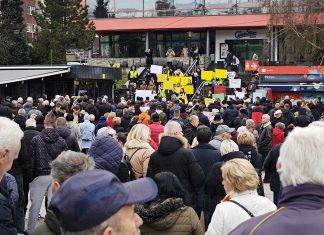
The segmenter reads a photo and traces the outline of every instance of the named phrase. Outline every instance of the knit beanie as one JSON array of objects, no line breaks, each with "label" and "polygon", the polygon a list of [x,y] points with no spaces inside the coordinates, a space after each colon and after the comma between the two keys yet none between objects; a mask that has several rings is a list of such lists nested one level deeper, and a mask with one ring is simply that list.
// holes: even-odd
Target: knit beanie
[{"label": "knit beanie", "polygon": [[95,167],[96,169],[100,169],[107,170],[115,174],[119,173],[118,172],[119,166],[123,156],[123,150],[121,146],[117,141],[117,140],[109,136],[99,136],[101,137],[96,137],[91,146],[88,153],[94,159],[95,163]]}]

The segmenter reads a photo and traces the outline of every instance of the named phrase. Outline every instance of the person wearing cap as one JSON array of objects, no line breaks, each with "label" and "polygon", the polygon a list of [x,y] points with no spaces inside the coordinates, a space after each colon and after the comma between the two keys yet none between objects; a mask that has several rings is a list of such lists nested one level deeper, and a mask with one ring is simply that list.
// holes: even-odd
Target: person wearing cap
[{"label": "person wearing cap", "polygon": [[29,210],[28,222],[27,231],[29,233],[35,228],[42,203],[44,197],[46,193],[50,202],[52,193],[50,189],[51,180],[50,173],[51,168],[49,163],[54,160],[60,153],[69,149],[65,141],[59,134],[57,130],[55,129],[56,125],[56,119],[55,114],[51,112],[46,115],[44,122],[44,127],[46,128],[42,130],[40,134],[34,137],[31,142],[32,156],[31,156],[33,164],[32,166],[33,172],[33,179],[30,185],[30,194],[31,206]]},{"label": "person wearing cap", "polygon": [[[72,176],[81,172],[90,170],[94,169],[95,164],[93,159],[82,153],[78,152],[74,152],[69,150],[70,151],[65,151],[60,154],[51,164],[52,189],[54,195],[58,191],[61,186],[66,180]],[[36,228],[32,231],[31,235],[44,235],[42,234],[51,235],[60,235],[61,233],[59,222],[52,210],[48,209],[44,221],[39,222]]]},{"label": "person wearing cap", "polygon": [[209,142],[209,144],[213,146],[215,148],[219,150],[221,145],[222,141],[226,140],[230,140],[232,137],[231,133],[235,131],[235,129],[234,128],[230,128],[226,125],[219,125],[216,130],[215,134],[214,139]]},{"label": "person wearing cap", "polygon": [[92,170],[77,174],[68,179],[53,196],[50,207],[59,219],[63,234],[76,235],[84,234],[87,235],[135,235],[139,234],[139,228],[143,222],[141,218],[134,211],[134,204],[140,204],[152,200],[157,196],[158,190],[154,181],[149,178],[143,178],[125,183],[121,183],[113,173],[101,170]]},{"label": "person wearing cap", "polygon": [[282,111],[279,109],[280,110],[276,110],[274,113],[274,119],[272,123],[271,123],[273,127],[274,127],[276,123],[280,122],[284,123],[283,119],[284,119]]}]

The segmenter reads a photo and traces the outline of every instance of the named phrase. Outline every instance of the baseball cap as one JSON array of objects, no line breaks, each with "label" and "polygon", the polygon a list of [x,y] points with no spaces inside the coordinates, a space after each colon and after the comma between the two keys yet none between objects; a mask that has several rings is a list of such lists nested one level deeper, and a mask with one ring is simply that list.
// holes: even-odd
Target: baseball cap
[{"label": "baseball cap", "polygon": [[158,188],[152,178],[143,178],[125,183],[121,183],[117,177],[113,173],[103,170],[92,170],[77,174],[71,177],[66,181],[63,184],[53,197],[50,204],[50,209],[52,209],[58,218],[61,226],[64,230],[72,232],[78,232],[86,230],[98,225],[105,221],[115,214],[118,210],[127,205],[138,204],[153,200],[156,196],[158,192]]},{"label": "baseball cap", "polygon": [[281,114],[282,114],[282,111],[280,110],[276,110],[278,111],[275,111],[274,115]]},{"label": "baseball cap", "polygon": [[219,125],[216,130],[216,135],[220,135],[226,132],[229,133],[233,132],[235,129],[236,128],[230,128],[226,125]]}]

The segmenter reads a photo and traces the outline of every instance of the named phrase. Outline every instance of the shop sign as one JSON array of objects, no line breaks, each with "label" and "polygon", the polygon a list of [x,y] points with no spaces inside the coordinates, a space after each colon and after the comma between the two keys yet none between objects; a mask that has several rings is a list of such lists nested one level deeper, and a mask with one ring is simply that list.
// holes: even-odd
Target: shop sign
[{"label": "shop sign", "polygon": [[236,31],[234,36],[235,36],[236,39],[247,38],[256,38],[256,36],[257,32],[255,31],[248,31],[250,30],[243,31],[239,30],[241,31]]}]

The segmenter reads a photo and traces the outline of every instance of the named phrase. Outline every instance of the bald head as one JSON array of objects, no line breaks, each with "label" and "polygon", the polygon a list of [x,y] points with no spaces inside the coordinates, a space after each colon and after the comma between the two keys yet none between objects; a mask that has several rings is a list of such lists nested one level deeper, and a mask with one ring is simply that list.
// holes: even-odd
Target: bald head
[{"label": "bald head", "polygon": [[164,130],[164,134],[170,136],[175,136],[181,134],[182,136],[182,130],[181,126],[178,122],[174,121],[170,121],[165,125]]}]

